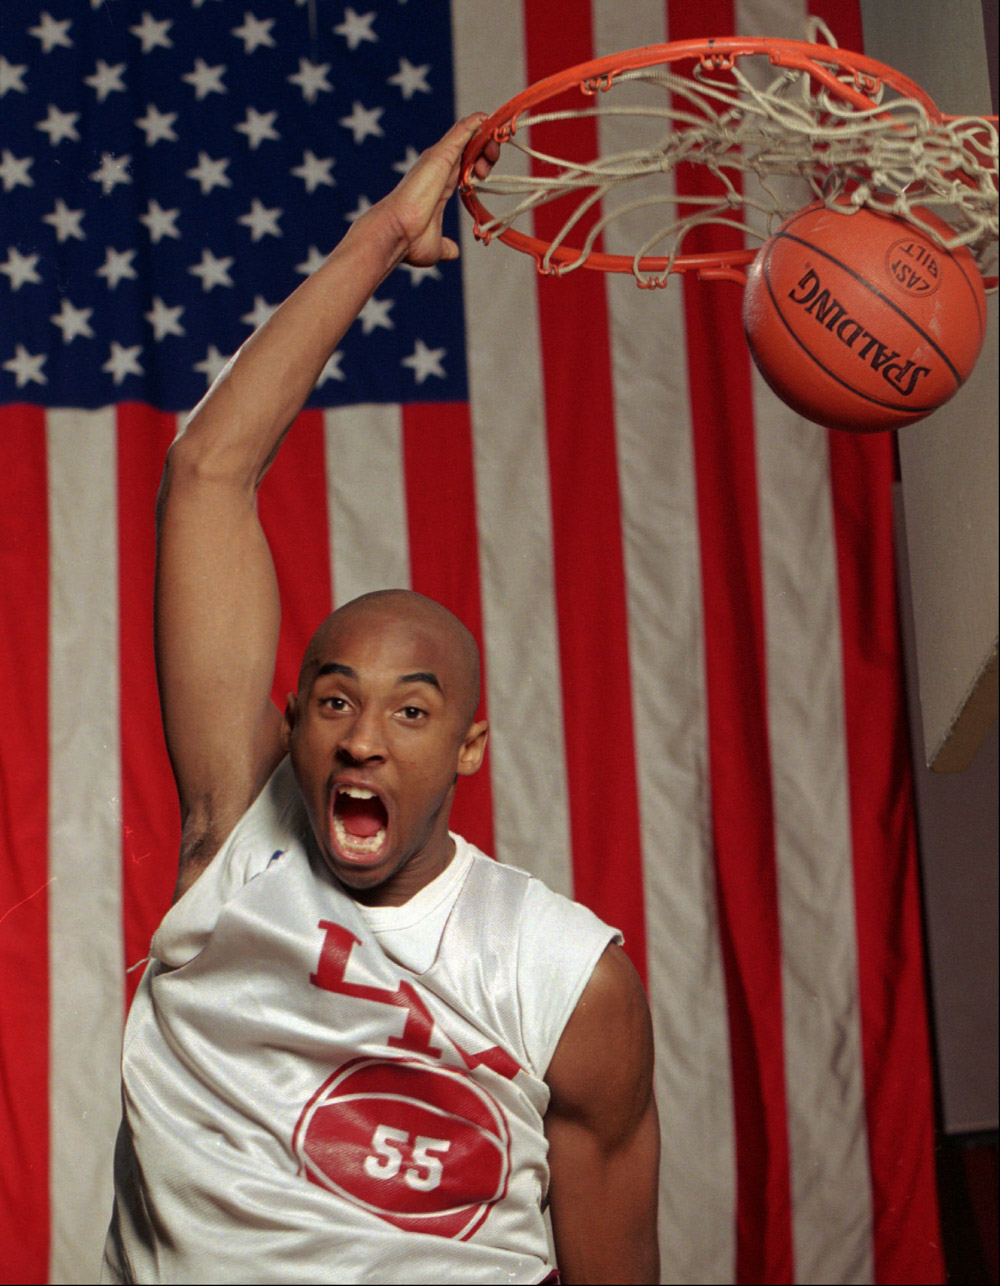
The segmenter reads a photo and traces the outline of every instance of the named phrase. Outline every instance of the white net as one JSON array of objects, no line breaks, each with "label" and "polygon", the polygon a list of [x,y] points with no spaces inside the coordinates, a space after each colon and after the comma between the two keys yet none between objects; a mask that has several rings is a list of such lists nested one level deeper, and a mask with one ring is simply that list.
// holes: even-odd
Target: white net
[{"label": "white net", "polygon": [[[683,64],[664,63],[583,82],[570,93],[585,105],[567,105],[565,92],[548,110],[531,109],[516,118],[490,179],[474,184],[478,198],[489,197],[489,218],[479,218],[478,233],[486,238],[522,227],[530,237],[534,211],[551,204],[555,213],[545,248],[536,251],[541,271],[562,274],[584,265],[614,224],[627,224],[630,266],[641,286],[665,285],[673,265],[698,247],[696,229],[706,224],[738,227],[752,246],[767,238],[782,220],[812,200],[837,201],[849,212],[863,206],[907,218],[947,247],[968,246],[986,278],[996,275],[998,138],[995,122],[985,118],[934,119],[923,103],[880,81],[824,59],[820,49],[810,67],[773,66],[773,54],[756,53]],[[560,125],[587,117],[598,118],[599,132],[620,137],[625,124],[636,145],[593,159],[560,156]],[[943,236],[919,211],[929,210],[950,225],[951,235]]]}]

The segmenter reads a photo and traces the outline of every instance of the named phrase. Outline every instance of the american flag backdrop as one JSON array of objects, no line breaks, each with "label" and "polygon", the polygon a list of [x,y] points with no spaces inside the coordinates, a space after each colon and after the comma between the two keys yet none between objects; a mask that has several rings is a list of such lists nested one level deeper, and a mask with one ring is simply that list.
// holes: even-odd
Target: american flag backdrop
[{"label": "american flag backdrop", "polygon": [[[380,585],[410,585],[450,605],[482,638],[492,736],[488,770],[464,785],[454,825],[501,859],[531,870],[621,927],[650,994],[657,1045],[656,1088],[663,1133],[661,1239],[667,1282],[934,1282],[942,1279],[933,1170],[933,1109],[891,535],[892,442],[820,431],[778,404],[754,372],[742,334],[738,286],[680,281],[657,293],[587,271],[553,282],[504,246],[479,247],[459,209],[449,215],[464,250],[460,266],[398,271],[380,287],[328,367],[260,493],[260,513],[273,545],[285,606],[275,693],[283,701],[308,635],[331,606]],[[4,1282],[94,1281],[109,1210],[122,1022],[152,931],[170,900],[178,841],[176,806],[160,730],[152,651],[153,503],[167,443],[226,357],[457,113],[493,108],[542,75],[615,49],[735,31],[803,39],[808,12],[824,17],[844,48],[863,47],[857,0],[363,0],[355,9],[338,0],[5,0],[0,12],[0,659],[5,696],[0,732],[0,1273]]]}]

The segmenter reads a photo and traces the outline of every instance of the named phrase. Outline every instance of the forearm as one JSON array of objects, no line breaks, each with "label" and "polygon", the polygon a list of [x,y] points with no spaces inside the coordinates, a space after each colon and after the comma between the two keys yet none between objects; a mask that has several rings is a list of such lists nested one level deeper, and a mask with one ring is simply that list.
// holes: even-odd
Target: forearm
[{"label": "forearm", "polygon": [[291,294],[264,325],[246,341],[193,412],[177,445],[180,455],[213,478],[231,480],[252,496],[334,350],[371,294],[398,263],[406,247],[389,212],[377,206],[360,219],[322,265]]},{"label": "forearm", "polygon": [[[457,123],[436,145],[425,151],[392,192],[358,219],[320,269],[307,279],[242,347],[192,415],[181,441],[180,455],[204,477],[234,481],[245,494],[252,496],[287,432],[345,332],[381,281],[403,260],[423,267],[458,256],[458,246],[442,234],[442,213],[456,185],[461,152],[482,117],[472,116]],[[487,173],[493,154],[478,161],[481,173]]]}]

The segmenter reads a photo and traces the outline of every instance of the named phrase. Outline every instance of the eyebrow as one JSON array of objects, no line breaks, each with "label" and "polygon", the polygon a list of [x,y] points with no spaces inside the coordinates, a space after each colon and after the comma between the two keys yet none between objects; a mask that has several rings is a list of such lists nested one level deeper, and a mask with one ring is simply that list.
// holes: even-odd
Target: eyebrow
[{"label": "eyebrow", "polygon": [[400,676],[399,683],[404,684],[419,682],[431,685],[443,694],[441,685],[436,675],[432,672],[416,672]]},{"label": "eyebrow", "polygon": [[317,679],[329,674],[339,674],[349,678],[356,679],[358,678],[357,672],[352,668],[341,663],[333,662],[328,662],[319,667],[314,677]]},{"label": "eyebrow", "polygon": [[[432,672],[424,671],[402,674],[397,681],[398,685],[420,682],[434,687],[444,695],[439,678]],[[338,674],[357,681],[360,676],[353,668],[342,663],[334,662],[327,662],[320,666],[314,678],[318,679],[329,674]]]}]

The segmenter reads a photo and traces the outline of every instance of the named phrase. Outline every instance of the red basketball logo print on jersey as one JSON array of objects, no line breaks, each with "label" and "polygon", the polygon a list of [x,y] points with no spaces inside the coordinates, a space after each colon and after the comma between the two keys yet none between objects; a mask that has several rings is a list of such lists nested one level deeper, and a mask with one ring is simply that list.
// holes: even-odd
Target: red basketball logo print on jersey
[{"label": "red basketball logo print on jersey", "polygon": [[295,1131],[294,1148],[308,1179],[400,1228],[465,1240],[482,1224],[493,1204],[505,1195],[509,1176],[509,1131],[499,1107],[484,1089],[458,1070],[405,1059],[389,1061],[365,1058],[347,1063],[326,1081],[304,1110]]}]

